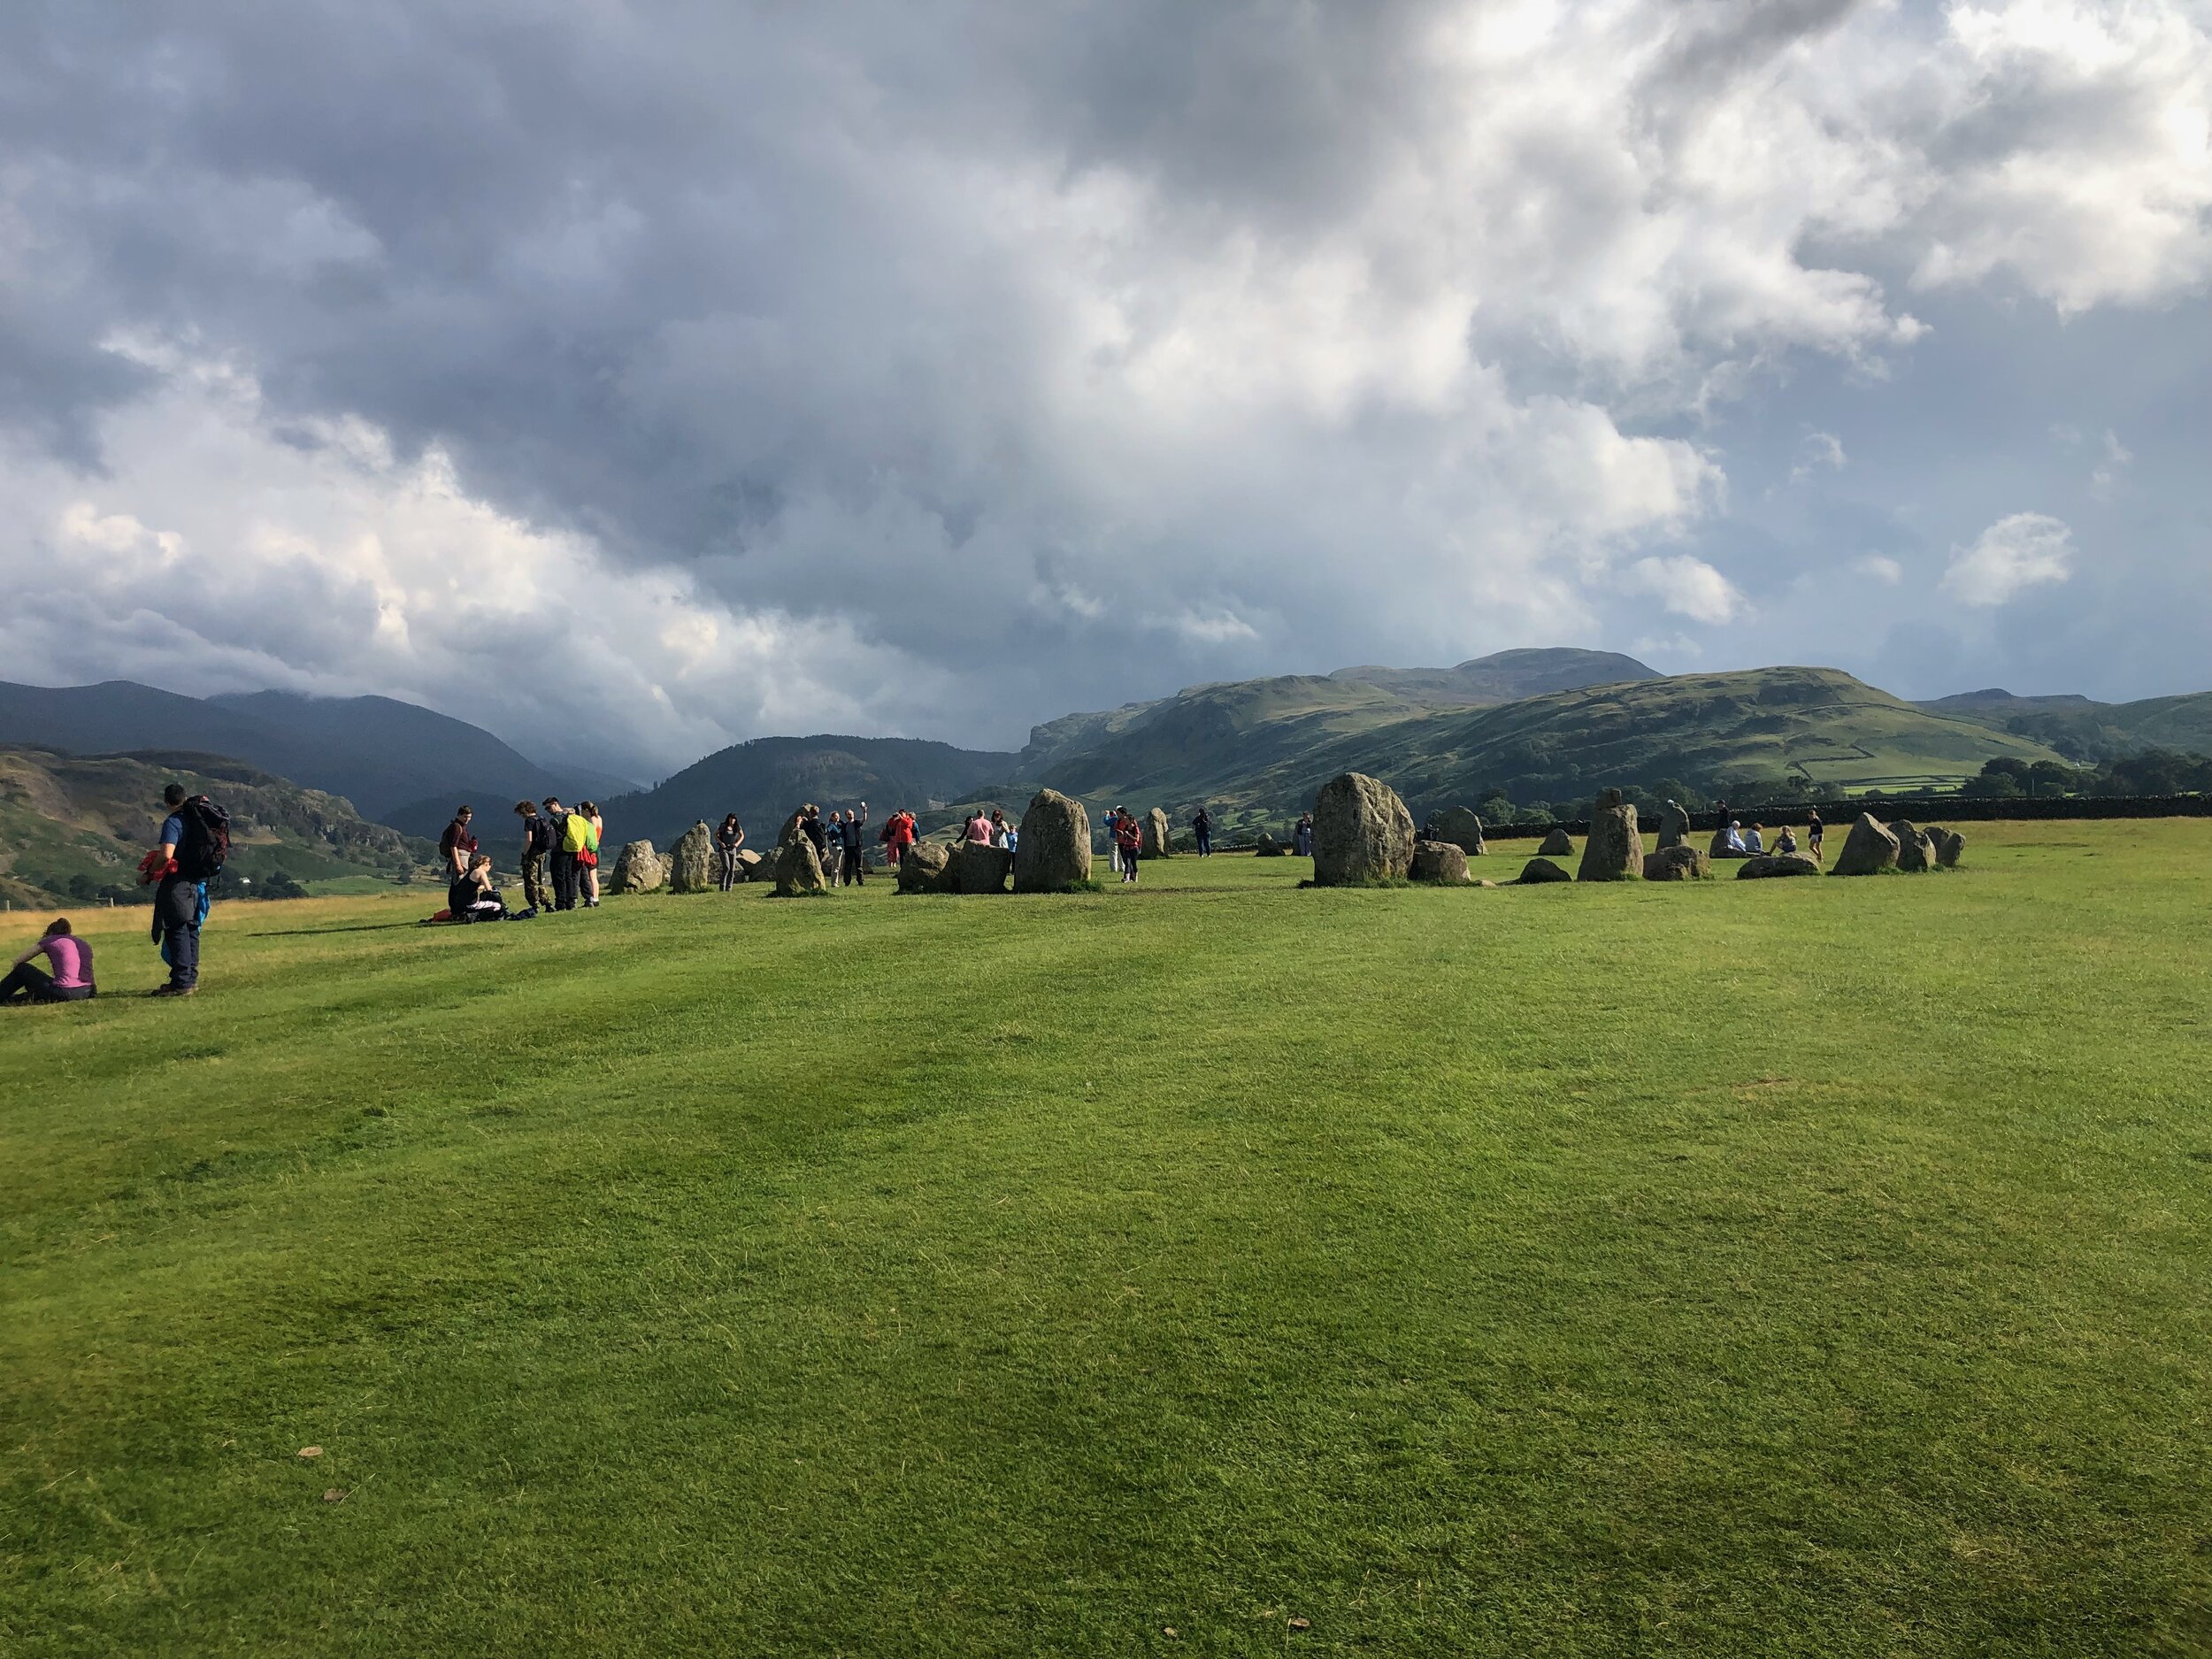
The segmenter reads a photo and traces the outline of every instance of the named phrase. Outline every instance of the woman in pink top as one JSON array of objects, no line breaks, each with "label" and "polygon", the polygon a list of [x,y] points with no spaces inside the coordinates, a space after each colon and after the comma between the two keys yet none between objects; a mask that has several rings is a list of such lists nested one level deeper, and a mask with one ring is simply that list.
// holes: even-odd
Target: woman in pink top
[{"label": "woman in pink top", "polygon": [[[0,1002],[49,1002],[86,1000],[96,995],[90,946],[74,937],[66,918],[50,922],[42,937],[18,957],[4,979],[0,979]],[[32,956],[45,954],[54,967],[52,976],[30,964]]]}]

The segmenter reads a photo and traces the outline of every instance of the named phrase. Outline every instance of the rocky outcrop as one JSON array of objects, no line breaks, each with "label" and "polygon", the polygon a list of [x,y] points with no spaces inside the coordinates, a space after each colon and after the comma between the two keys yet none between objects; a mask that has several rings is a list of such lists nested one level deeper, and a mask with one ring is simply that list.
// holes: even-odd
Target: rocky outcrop
[{"label": "rocky outcrop", "polygon": [[1821,867],[1817,861],[1804,854],[1762,854],[1744,859],[1738,867],[1737,879],[1758,879],[1822,874]]},{"label": "rocky outcrop", "polygon": [[1926,832],[1934,847],[1937,865],[1945,868],[1952,868],[1957,865],[1963,850],[1964,839],[1962,834],[1939,826],[1932,826]]},{"label": "rocky outcrop", "polygon": [[1689,880],[1709,879],[1710,874],[1709,858],[1705,852],[1678,842],[1660,849],[1646,856],[1641,868],[1647,880]]},{"label": "rocky outcrop", "polygon": [[611,891],[617,894],[642,894],[658,889],[667,879],[666,861],[658,855],[650,841],[638,841],[626,843],[616,858],[608,883]]},{"label": "rocky outcrop", "polygon": [[908,847],[898,866],[897,890],[902,893],[954,891],[950,879],[949,849],[941,843],[920,841]]},{"label": "rocky outcrop", "polygon": [[1033,795],[1020,823],[1018,857],[1014,872],[1015,892],[1058,892],[1089,880],[1092,863],[1091,835],[1086,810],[1080,803],[1048,787]]},{"label": "rocky outcrop", "polygon": [[954,848],[949,870],[954,891],[964,895],[1005,893],[1014,856],[1004,848],[984,843],[962,841]]},{"label": "rocky outcrop", "polygon": [[1140,823],[1141,845],[1140,858],[1151,859],[1169,856],[1172,855],[1171,831],[1168,818],[1164,810],[1156,807],[1145,814]]},{"label": "rocky outcrop", "polygon": [[1690,818],[1687,810],[1677,803],[1670,802],[1663,807],[1659,822],[1657,849],[1662,851],[1686,844],[1691,832]]},{"label": "rocky outcrop", "polygon": [[1416,842],[1409,869],[1410,878],[1417,882],[1442,885],[1463,885],[1470,881],[1466,853],[1457,845],[1448,841],[1421,840]]},{"label": "rocky outcrop", "polygon": [[775,893],[780,896],[795,896],[826,890],[826,885],[821,862],[810,838],[803,833],[795,835],[779,849],[775,867]]},{"label": "rocky outcrop", "polygon": [[1317,886],[1356,885],[1405,878],[1410,867],[1415,837],[1411,817],[1399,795],[1386,785],[1363,773],[1347,772],[1321,787],[1313,807],[1315,845],[1313,881]]},{"label": "rocky outcrop", "polygon": [[1870,875],[1897,867],[1900,846],[1896,836],[1870,813],[1862,813],[1852,826],[1831,873],[1840,876]]},{"label": "rocky outcrop", "polygon": [[1573,878],[1564,868],[1545,857],[1540,856],[1529,860],[1517,879],[1520,884],[1536,884],[1571,881]]},{"label": "rocky outcrop", "polygon": [[1933,869],[1937,862],[1937,849],[1930,835],[1906,820],[1895,820],[1886,826],[1898,844],[1897,867],[1905,872],[1920,873]]},{"label": "rocky outcrop", "polygon": [[1637,810],[1617,787],[1602,790],[1592,807],[1591,826],[1576,879],[1584,881],[1611,881],[1640,879],[1643,868],[1643,847],[1638,826]]},{"label": "rocky outcrop", "polygon": [[1563,827],[1555,826],[1548,834],[1538,849],[1539,855],[1546,858],[1571,857],[1575,852],[1572,839]]},{"label": "rocky outcrop", "polygon": [[711,832],[703,821],[698,821],[680,837],[667,858],[666,878],[671,893],[680,894],[703,893],[718,887]]},{"label": "rocky outcrop", "polygon": [[1482,822],[1478,815],[1465,807],[1454,806],[1432,814],[1420,833],[1420,839],[1427,841],[1446,842],[1456,846],[1467,856],[1483,856],[1486,851]]}]

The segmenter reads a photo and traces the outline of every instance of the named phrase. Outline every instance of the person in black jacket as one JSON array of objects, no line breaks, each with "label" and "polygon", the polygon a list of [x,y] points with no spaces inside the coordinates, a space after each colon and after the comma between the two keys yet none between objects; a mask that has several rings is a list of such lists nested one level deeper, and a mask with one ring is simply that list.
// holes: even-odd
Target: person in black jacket
[{"label": "person in black jacket", "polygon": [[864,883],[863,829],[866,822],[866,803],[863,800],[857,810],[847,810],[841,829],[841,878],[843,885],[856,886]]},{"label": "person in black jacket", "polygon": [[549,796],[541,803],[547,816],[547,833],[555,910],[567,911],[575,909],[579,891],[580,870],[575,854],[564,849],[568,814],[557,797]]},{"label": "person in black jacket", "polygon": [[1208,810],[1202,805],[1192,821],[1197,852],[1202,856],[1210,856],[1213,822]]},{"label": "person in black jacket", "polygon": [[541,816],[537,804],[526,800],[517,803],[513,811],[523,819],[523,840],[520,864],[526,907],[534,910],[549,909],[551,903],[545,876],[546,858],[550,849],[549,819]]}]

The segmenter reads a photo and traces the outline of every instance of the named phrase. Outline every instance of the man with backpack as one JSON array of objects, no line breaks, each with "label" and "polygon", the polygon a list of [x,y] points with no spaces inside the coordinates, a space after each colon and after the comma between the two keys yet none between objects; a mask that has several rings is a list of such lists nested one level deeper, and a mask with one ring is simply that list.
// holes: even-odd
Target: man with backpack
[{"label": "man with backpack", "polygon": [[526,800],[517,803],[514,810],[523,820],[523,842],[521,855],[521,872],[526,908],[541,911],[553,908],[545,875],[546,856],[552,848],[549,820],[540,816],[537,803]]},{"label": "man with backpack", "polygon": [[572,816],[563,808],[557,797],[549,796],[542,803],[546,814],[554,904],[556,910],[572,910],[575,907],[580,884],[580,868],[575,851],[582,845],[582,835],[572,836],[570,821]]},{"label": "man with backpack", "polygon": [[164,791],[164,804],[169,810],[161,828],[158,847],[145,861],[146,879],[157,881],[151,933],[170,969],[170,981],[151,994],[157,996],[188,996],[196,994],[198,980],[200,930],[211,908],[207,884],[219,875],[227,859],[230,839],[228,814],[204,795],[188,796],[180,784],[170,783]]}]

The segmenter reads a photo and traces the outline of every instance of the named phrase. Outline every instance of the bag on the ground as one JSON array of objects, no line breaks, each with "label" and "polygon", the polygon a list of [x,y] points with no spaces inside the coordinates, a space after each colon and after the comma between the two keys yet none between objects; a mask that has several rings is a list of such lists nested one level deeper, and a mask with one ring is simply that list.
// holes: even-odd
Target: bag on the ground
[{"label": "bag on the ground", "polygon": [[199,881],[210,880],[222,871],[230,848],[230,821],[225,810],[204,795],[189,798],[178,810],[182,823],[182,835],[175,852],[176,872],[187,880]]}]

